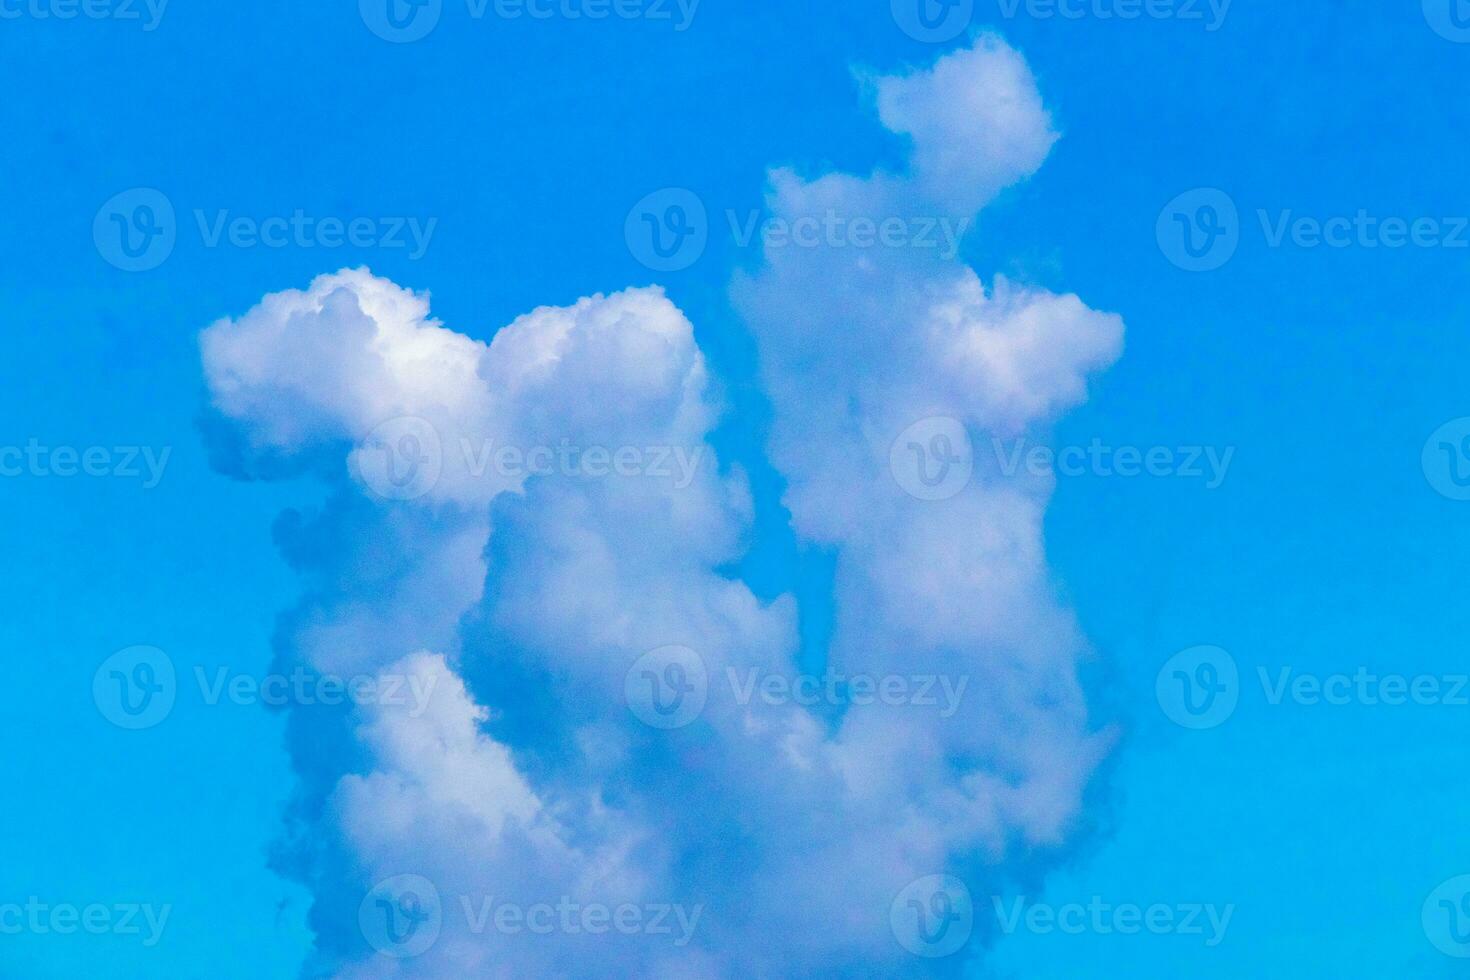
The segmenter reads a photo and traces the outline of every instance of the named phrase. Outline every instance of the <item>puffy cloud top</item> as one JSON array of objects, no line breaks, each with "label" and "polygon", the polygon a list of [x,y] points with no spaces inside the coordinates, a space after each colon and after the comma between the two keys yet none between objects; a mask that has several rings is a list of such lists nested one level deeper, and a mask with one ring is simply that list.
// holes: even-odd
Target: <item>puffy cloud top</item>
[{"label": "puffy cloud top", "polygon": [[[738,467],[721,468],[708,439],[719,412],[690,323],[659,289],[636,289],[529,312],[480,343],[431,319],[428,300],[364,270],[346,270],[279,294],[202,334],[216,438],[244,472],[271,477],[310,457],[335,490],[317,513],[283,517],[277,538],[310,587],[282,622],[277,657],[321,670],[361,670],[431,696],[429,702],[292,710],[291,747],[301,779],[279,858],[316,891],[317,972],[349,977],[912,974],[933,972],[900,922],[923,883],[958,873],[982,899],[1021,860],[1064,845],[1079,819],[1083,791],[1109,740],[1090,721],[1076,671],[1087,645],[1048,585],[1041,525],[1050,487],[982,470],[943,496],[907,492],[900,464],[910,450],[967,450],[982,435],[1044,424],[1086,396],[1087,378],[1119,355],[1123,325],[1077,299],[978,275],[951,256],[914,248],[768,247],[762,269],[735,282],[734,297],[760,344],[763,380],[774,410],[770,457],[785,478],[796,532],[836,553],[836,627],[825,675],[922,685],[934,704],[854,698],[852,688],[798,671],[795,600],[760,601],[729,569],[749,529],[750,496]],[[1040,165],[1056,138],[1023,58],[989,36],[926,70],[873,81],[880,121],[913,140],[906,174],[771,176],[771,206],[779,215],[962,220]],[[492,906],[661,909],[674,931],[558,926],[548,933],[499,925]],[[943,442],[901,436],[937,417],[949,425]],[[812,703],[774,691],[820,691]]]}]

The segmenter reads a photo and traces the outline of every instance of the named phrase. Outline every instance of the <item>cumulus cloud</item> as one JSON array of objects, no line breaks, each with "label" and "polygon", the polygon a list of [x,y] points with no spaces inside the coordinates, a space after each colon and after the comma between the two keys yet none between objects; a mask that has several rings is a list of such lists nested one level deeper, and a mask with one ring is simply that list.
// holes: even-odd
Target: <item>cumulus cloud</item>
[{"label": "cumulus cloud", "polygon": [[[426,711],[384,703],[292,709],[290,745],[301,782],[276,861],[313,887],[317,953],[308,973],[366,977],[842,974],[860,968],[895,975],[931,971],[894,922],[905,889],[929,875],[963,873],[978,890],[1002,880],[1010,863],[1065,843],[1106,740],[1089,721],[1076,670],[1087,644],[1048,586],[1041,527],[1049,486],[984,470],[942,496],[910,486],[904,432],[943,418],[948,452],[983,434],[1041,426],[1085,397],[1088,377],[1119,355],[1122,323],[1078,301],[977,273],[929,249],[768,246],[762,268],[734,283],[735,301],[757,337],[774,416],[770,458],[785,477],[795,531],[838,555],[830,673],[949,685],[947,711],[845,695],[838,704],[769,695],[797,678],[796,606],[791,596],[765,603],[728,570],[745,547],[752,507],[741,469],[718,459],[708,439],[721,411],[690,323],[659,288],[635,289],[526,313],[482,344],[433,320],[428,299],[360,269],[330,274],[209,327],[200,340],[211,399],[207,429],[221,469],[259,479],[313,471],[331,486],[319,509],[282,515],[276,539],[309,588],[278,629],[278,660],[433,690]],[[986,36],[926,70],[871,81],[880,121],[912,142],[909,170],[868,176],[771,174],[771,208],[784,217],[965,218],[1041,165],[1056,136],[1022,57]],[[401,917],[422,923],[407,946],[378,934]],[[942,443],[915,437],[915,466]]]}]

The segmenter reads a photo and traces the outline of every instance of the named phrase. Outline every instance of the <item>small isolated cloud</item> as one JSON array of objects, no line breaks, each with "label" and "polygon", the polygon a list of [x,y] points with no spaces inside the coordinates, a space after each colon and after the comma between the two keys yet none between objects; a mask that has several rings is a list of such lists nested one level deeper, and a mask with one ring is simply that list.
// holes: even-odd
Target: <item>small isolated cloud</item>
[{"label": "small isolated cloud", "polygon": [[[971,438],[1044,424],[1085,397],[1087,378],[1119,356],[1122,324],[1077,300],[978,275],[935,250],[768,247],[762,268],[734,283],[735,301],[757,337],[774,417],[771,451],[798,534],[836,552],[836,626],[828,672],[897,682],[880,694],[797,686],[797,612],[791,596],[764,603],[730,572],[750,530],[750,496],[739,467],[722,465],[708,439],[721,411],[689,321],[657,287],[533,310],[480,343],[431,319],[428,299],[360,269],[329,275],[208,328],[200,341],[211,400],[206,430],[222,469],[256,479],[315,472],[331,487],[319,509],[282,515],[275,536],[308,588],[277,630],[280,665],[366,674],[431,696],[343,707],[299,706],[290,712],[290,747],[300,780],[276,862],[313,888],[317,951],[307,973],[348,977],[825,975],[931,973],[935,946],[903,916],[951,907],[951,874],[967,882],[977,902],[1019,862],[1066,843],[1107,740],[1089,721],[1076,670],[1087,644],[1048,586],[1041,527],[1049,486],[975,470],[971,452],[961,481],[905,467],[959,464]],[[771,207],[781,215],[963,219],[1039,167],[1056,137],[1023,59],[987,36],[922,72],[872,80],[881,122],[913,141],[905,174],[771,176]],[[945,709],[921,708],[919,685]]]}]

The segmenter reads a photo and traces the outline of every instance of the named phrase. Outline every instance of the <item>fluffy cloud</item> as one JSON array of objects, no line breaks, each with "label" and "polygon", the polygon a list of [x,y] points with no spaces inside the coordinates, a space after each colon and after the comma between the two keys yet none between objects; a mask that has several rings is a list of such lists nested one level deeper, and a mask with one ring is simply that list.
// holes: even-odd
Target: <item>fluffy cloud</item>
[{"label": "fluffy cloud", "polygon": [[[794,528],[838,555],[831,672],[964,684],[945,713],[908,702],[811,706],[743,685],[796,676],[796,607],[790,596],[764,603],[727,570],[742,552],[752,505],[739,467],[720,464],[708,439],[720,412],[689,322],[659,289],[636,289],[527,313],[481,344],[432,320],[427,299],[358,269],[325,276],[206,329],[201,344],[212,399],[207,429],[220,468],[250,478],[316,472],[331,488],[317,512],[283,514],[276,537],[309,589],[278,630],[278,660],[434,690],[426,711],[384,703],[293,709],[289,736],[301,782],[277,861],[315,890],[316,973],[363,977],[835,974],[861,967],[901,976],[933,965],[904,949],[891,918],[911,881],[962,872],[979,890],[1001,880],[1012,862],[1064,844],[1106,740],[1090,723],[1075,671],[1086,642],[1048,587],[1041,528],[1049,487],[983,472],[938,500],[905,493],[901,433],[935,416],[954,421],[958,441],[1043,424],[1085,397],[1087,376],[1118,356],[1122,324],[1078,301],[996,279],[987,288],[970,268],[921,248],[854,249],[831,245],[768,249],[762,269],[735,282],[736,301],[757,336],[774,413],[771,460],[787,479]],[[881,122],[913,141],[908,173],[801,177],[772,173],[771,207],[783,216],[966,217],[1039,166],[1056,137],[1023,59],[988,36],[925,71],[871,81]],[[376,933],[400,914],[425,921],[411,957]],[[663,696],[663,683],[697,692],[703,708],[686,719]],[[525,925],[527,909],[557,908],[549,933]],[[628,927],[596,930],[601,908]]]}]

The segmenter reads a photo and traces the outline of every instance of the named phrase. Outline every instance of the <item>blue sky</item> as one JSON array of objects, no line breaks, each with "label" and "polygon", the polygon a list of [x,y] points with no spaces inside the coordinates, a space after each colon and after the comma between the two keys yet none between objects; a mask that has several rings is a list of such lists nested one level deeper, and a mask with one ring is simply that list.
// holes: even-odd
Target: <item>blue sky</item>
[{"label": "blue sky", "polygon": [[[796,663],[816,673],[860,631],[901,630],[865,577],[889,556],[787,489],[845,505],[846,485],[802,455],[805,371],[862,398],[862,335],[805,347],[780,332],[787,271],[729,227],[764,206],[769,173],[905,173],[906,142],[873,118],[873,78],[918,73],[991,31],[1025,60],[1058,140],[983,197],[957,255],[989,286],[997,276],[1122,318],[1120,348],[1087,364],[1084,394],[1016,431],[970,426],[976,453],[1028,444],[1234,451],[1220,479],[1120,475],[1089,464],[1042,494],[1046,579],[1091,652],[1076,658],[1090,731],[1112,735],[1054,840],[1036,844],[1018,817],[1003,860],[950,851],[942,871],[970,883],[975,925],[959,953],[897,960],[893,972],[984,977],[1167,976],[1460,976],[1469,947],[1421,916],[1432,891],[1470,871],[1469,804],[1459,766],[1464,704],[1272,701],[1259,673],[1452,679],[1465,671],[1462,581],[1470,527],[1451,472],[1420,460],[1431,433],[1469,414],[1467,295],[1470,47],[1436,5],[1231,3],[1221,18],[1103,17],[1127,4],[1090,1],[1076,18],[979,0],[963,32],[936,42],[910,37],[886,2],[811,8],[703,0],[689,17],[477,18],[448,0],[432,34],[402,45],[374,35],[356,4],[168,4],[151,30],[149,8],[61,20],[57,2],[1,2],[0,55],[13,82],[0,106],[0,282],[10,354],[0,371],[0,447],[105,447],[100,477],[27,467],[2,479],[11,709],[4,714],[18,786],[0,851],[0,903],[170,907],[161,932],[21,930],[0,935],[0,974],[26,977],[367,976],[356,920],[367,847],[338,826],[329,846],[285,847],[284,812],[344,773],[372,769],[328,736],[341,717],[201,697],[194,672],[261,678],[307,654],[295,629],[323,610],[380,602],[405,553],[455,527],[351,501],[335,429],[273,454],[239,447],[283,418],[321,426],[284,381],[233,413],[201,364],[200,331],[322,275],[353,267],[432,298],[432,316],[477,343],[534,309],[658,283],[689,322],[722,411],[708,438],[722,469],[749,475],[749,518],[683,527],[708,570],[632,540],[641,590],[710,588],[714,573],[745,584],[763,608],[740,638],[794,631]],[[496,501],[486,597],[451,637],[426,626],[400,654],[442,646],[527,782],[545,798],[587,776],[539,698],[557,699],[556,667],[516,625],[520,582],[543,600],[561,578],[536,558],[566,531],[553,492]],[[1188,932],[1002,928],[992,898],[1059,910],[1076,903],[1234,907],[1220,943]],[[160,724],[135,732],[111,723],[94,698],[93,676],[113,652],[140,645],[164,650],[179,672],[177,704]],[[687,188],[707,211],[708,245],[692,265],[655,272],[625,233],[634,204],[665,188]],[[1156,681],[1173,655],[1204,644],[1226,651],[1237,670],[1234,714],[1199,731],[1174,723]],[[129,273],[93,234],[107,201],[155,188],[175,211],[173,249],[157,267]],[[372,219],[368,237],[410,244],[210,244],[209,226],[223,219],[286,217]],[[734,894],[741,860],[775,859],[775,808],[730,855],[690,848],[670,866],[667,898]],[[657,780],[721,752],[639,732],[612,804],[650,779],[724,829],[728,804]],[[1205,228],[1200,197],[1170,202],[1205,187],[1234,205],[1232,253],[1206,272],[1182,269],[1171,227]],[[758,916],[747,926],[811,971],[851,975],[838,925],[809,930],[810,947]],[[644,420],[659,408],[592,368],[628,352],[598,348],[564,383]],[[1274,230],[1365,215],[1340,248]],[[1389,219],[1423,220],[1423,244],[1385,245]],[[992,176],[963,162],[938,175],[947,192]],[[307,346],[270,363],[279,371],[324,355]],[[564,627],[542,610],[526,620],[554,639]],[[301,826],[311,842],[333,833],[318,814]],[[402,961],[403,976],[438,976],[424,959]],[[1074,351],[1104,325],[1056,341]]]}]

